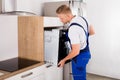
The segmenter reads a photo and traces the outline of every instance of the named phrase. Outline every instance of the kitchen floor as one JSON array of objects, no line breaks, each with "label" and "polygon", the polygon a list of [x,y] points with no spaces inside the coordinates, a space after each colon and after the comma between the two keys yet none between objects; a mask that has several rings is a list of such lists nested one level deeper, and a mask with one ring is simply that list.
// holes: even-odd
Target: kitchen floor
[{"label": "kitchen floor", "polygon": [[116,79],[105,77],[92,74],[87,74],[87,80],[119,80],[117,79]]}]

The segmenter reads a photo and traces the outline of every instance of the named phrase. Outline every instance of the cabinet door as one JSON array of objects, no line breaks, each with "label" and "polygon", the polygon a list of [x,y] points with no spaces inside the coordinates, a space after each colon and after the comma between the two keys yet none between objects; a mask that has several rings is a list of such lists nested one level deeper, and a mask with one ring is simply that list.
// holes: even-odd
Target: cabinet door
[{"label": "cabinet door", "polygon": [[44,61],[44,56],[43,52],[44,48],[43,39],[44,39],[43,34],[43,17],[37,16],[19,16],[18,19],[18,49],[19,57],[28,59],[40,61]]},{"label": "cabinet door", "polygon": [[40,74],[36,76],[35,77],[30,79],[31,80],[45,80],[45,75],[44,74]]},{"label": "cabinet door", "polygon": [[[4,80],[38,80],[40,79],[45,80],[43,79],[44,77],[45,65],[42,65],[42,66],[29,70],[24,72],[11,77]],[[36,79],[34,79],[34,78],[35,78]]]},{"label": "cabinet door", "polygon": [[61,68],[59,68],[55,66],[48,66],[50,65],[46,66],[45,75],[45,80],[63,80],[63,69]]},{"label": "cabinet door", "polygon": [[[44,41],[45,46],[44,49],[45,57],[45,61],[52,63],[55,65],[59,64],[58,63],[58,59],[59,45],[59,29],[50,29],[52,30],[48,29],[50,30],[45,30],[44,33],[45,40]],[[52,47],[50,46],[54,46],[54,48]]]}]

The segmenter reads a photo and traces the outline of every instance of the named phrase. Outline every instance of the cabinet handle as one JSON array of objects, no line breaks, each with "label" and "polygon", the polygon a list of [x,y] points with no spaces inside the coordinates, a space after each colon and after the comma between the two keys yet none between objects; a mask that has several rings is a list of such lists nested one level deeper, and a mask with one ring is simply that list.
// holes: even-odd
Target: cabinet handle
[{"label": "cabinet handle", "polygon": [[48,68],[52,66],[53,65],[47,65],[46,68]]},{"label": "cabinet handle", "polygon": [[29,76],[33,74],[33,72],[31,72],[27,74],[21,76],[21,78],[24,78]]}]

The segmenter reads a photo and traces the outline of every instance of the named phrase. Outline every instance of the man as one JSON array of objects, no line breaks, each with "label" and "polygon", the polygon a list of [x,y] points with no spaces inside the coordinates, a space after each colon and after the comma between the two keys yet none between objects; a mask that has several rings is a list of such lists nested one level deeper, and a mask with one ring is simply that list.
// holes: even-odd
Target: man
[{"label": "man", "polygon": [[84,17],[78,17],[73,15],[70,8],[69,7],[65,5],[61,5],[56,11],[57,15],[64,24],[69,23],[68,34],[69,39],[71,44],[71,48],[72,48],[70,52],[65,58],[61,60],[58,64],[60,67],[63,67],[66,61],[70,59],[72,59],[72,73],[74,80],[86,80],[86,66],[91,56],[90,53],[89,49],[89,45],[88,38],[90,33],[90,35],[94,34],[94,31],[92,27],[90,26],[89,25]]}]

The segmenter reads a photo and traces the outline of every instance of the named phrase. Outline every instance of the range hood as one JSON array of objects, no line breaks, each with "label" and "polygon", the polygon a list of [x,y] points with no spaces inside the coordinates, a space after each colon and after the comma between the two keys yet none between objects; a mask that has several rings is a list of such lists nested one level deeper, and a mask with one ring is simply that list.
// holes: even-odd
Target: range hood
[{"label": "range hood", "polygon": [[9,12],[1,12],[2,15],[15,15],[28,16],[32,16],[37,15],[35,13],[23,11],[11,11]]},{"label": "range hood", "polygon": [[0,0],[0,13],[8,11],[15,11],[16,9],[16,0]]},{"label": "range hood", "polygon": [[23,10],[25,11],[21,10],[17,10],[16,8],[18,7],[16,6],[17,0],[0,0],[0,14],[5,15],[17,15],[26,16],[37,15],[35,13],[27,11]]}]

